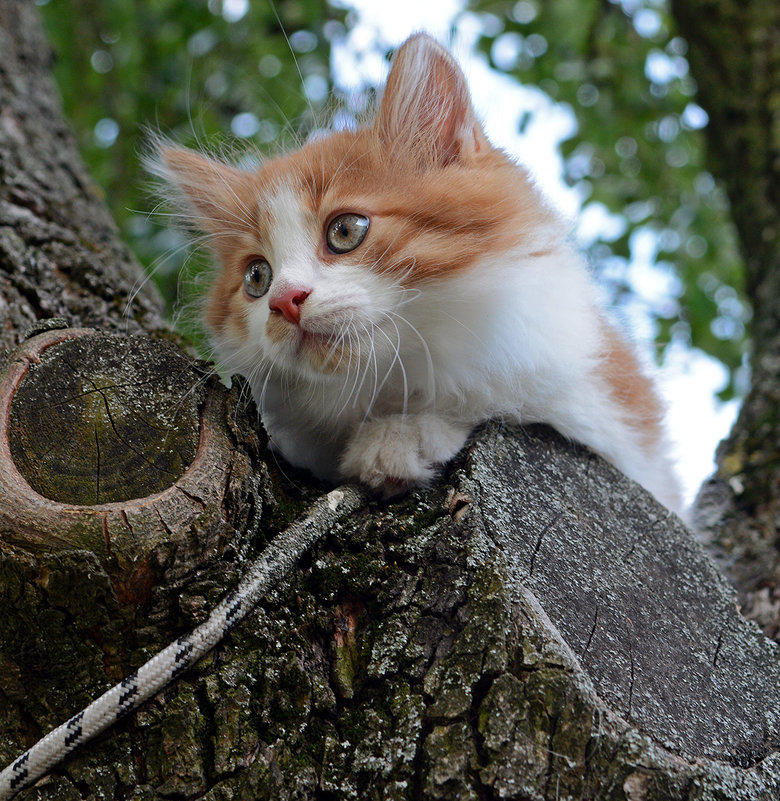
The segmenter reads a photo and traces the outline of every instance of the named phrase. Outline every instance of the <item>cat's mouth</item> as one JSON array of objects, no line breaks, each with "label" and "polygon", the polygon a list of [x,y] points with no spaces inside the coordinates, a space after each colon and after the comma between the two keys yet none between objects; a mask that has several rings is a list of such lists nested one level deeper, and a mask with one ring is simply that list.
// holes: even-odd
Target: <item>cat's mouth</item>
[{"label": "cat's mouth", "polygon": [[351,350],[342,338],[330,333],[325,333],[300,327],[297,331],[298,342],[295,346],[296,356],[305,358],[313,368],[325,373],[335,373],[346,372],[351,359],[350,354]]},{"label": "cat's mouth", "polygon": [[325,331],[310,327],[303,321],[299,324],[292,324],[273,315],[268,321],[265,332],[272,341],[289,348],[294,358],[305,360],[309,366],[322,373],[336,373],[347,372],[352,361],[351,348],[347,339],[332,331]]},{"label": "cat's mouth", "polygon": [[336,337],[333,334],[314,331],[302,328],[298,328],[299,340],[298,346],[301,348],[306,345],[317,345],[326,344],[331,345],[336,341]]},{"label": "cat's mouth", "polygon": [[338,344],[336,337],[331,334],[320,332],[298,327],[294,332],[297,337],[297,342],[295,346],[297,355],[300,355],[307,351],[312,350],[331,349]]}]

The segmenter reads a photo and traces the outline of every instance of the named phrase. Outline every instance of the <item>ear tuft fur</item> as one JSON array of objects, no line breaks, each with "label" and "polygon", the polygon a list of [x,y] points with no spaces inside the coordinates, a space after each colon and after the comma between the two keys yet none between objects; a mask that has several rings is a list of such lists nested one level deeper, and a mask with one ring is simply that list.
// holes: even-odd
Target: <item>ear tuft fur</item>
[{"label": "ear tuft fur", "polygon": [[218,233],[228,226],[234,229],[252,226],[252,215],[245,199],[250,188],[251,175],[224,162],[173,144],[159,135],[153,135],[149,141],[149,147],[142,161],[148,172],[161,179],[170,190],[170,198],[177,207],[189,217],[194,227],[208,233]]}]

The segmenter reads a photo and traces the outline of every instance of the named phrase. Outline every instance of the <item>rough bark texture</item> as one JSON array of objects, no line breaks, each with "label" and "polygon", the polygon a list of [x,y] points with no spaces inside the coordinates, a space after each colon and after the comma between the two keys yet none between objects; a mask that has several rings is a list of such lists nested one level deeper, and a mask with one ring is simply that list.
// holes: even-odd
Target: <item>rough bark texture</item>
[{"label": "rough bark texture", "polygon": [[780,437],[780,212],[780,4],[752,0],[673,0],[673,8],[682,33],[690,43],[689,58],[699,88],[698,101],[710,115],[707,133],[712,170],[726,185],[746,264],[748,290],[754,309],[752,332],[754,344],[752,388],[730,435],[719,448],[717,474],[703,489],[699,501],[701,523],[712,542],[714,553],[738,589],[744,613],[758,621],[772,638],[780,637]]},{"label": "rough bark texture", "polygon": [[[137,337],[129,340],[87,331],[54,331],[36,337],[17,351],[0,386],[23,386],[26,380],[37,383],[31,371],[61,361],[71,367],[75,343],[98,346],[81,350],[92,356],[77,368],[91,377],[110,377],[106,364],[116,367],[116,355],[132,350],[154,367],[178,361],[177,368],[195,376],[198,415],[190,433],[198,445],[186,470],[172,486],[149,496],[90,505],[46,499],[25,485],[23,476],[5,463],[0,482],[0,721],[2,762],[10,761],[12,751],[42,735],[40,715],[79,703],[100,686],[116,683],[151,654],[184,616],[191,621],[197,603],[206,608],[206,600],[181,597],[182,587],[202,587],[209,570],[221,574],[220,560],[236,562],[250,545],[241,532],[254,531],[262,508],[268,525],[273,525],[268,475],[260,459],[262,435],[245,400],[238,403],[239,387],[230,395],[212,379],[199,390],[203,378],[170,343]],[[159,401],[165,398],[171,374],[147,375],[145,381],[135,383],[135,398],[113,398],[114,419],[137,412],[139,396],[153,391]],[[101,768],[59,797],[72,798],[77,791],[110,799]],[[4,403],[0,414],[1,430],[14,427],[16,418],[27,418],[29,407]],[[57,418],[70,422],[75,395],[48,407],[53,428]],[[73,450],[67,437],[50,442],[51,450],[66,454]],[[86,421],[90,419],[90,407],[76,403]],[[8,382],[21,363],[26,374]],[[9,459],[9,449],[4,442],[0,460]],[[112,465],[106,462],[103,469],[111,476]],[[131,768],[117,764],[120,774]],[[90,383],[87,398],[96,394]],[[130,789],[127,798],[138,797]]]},{"label": "rough bark texture", "polygon": [[[133,333],[162,327],[163,304],[141,268],[121,241],[96,184],[91,180],[77,152],[74,139],[63,118],[60,103],[49,72],[51,52],[42,34],[34,4],[23,0],[4,0],[0,5],[0,217],[0,359],[19,342],[22,333],[41,318],[64,317],[72,326],[91,325]],[[131,304],[127,305],[134,288],[138,290]]]},{"label": "rough bark texture", "polygon": [[[522,432],[491,426],[476,438],[439,487],[412,495],[396,505],[368,507],[331,531],[287,581],[208,658],[129,720],[86,748],[22,798],[98,798],[463,799],[775,799],[780,791],[780,663],[777,647],[737,614],[732,592],[682,525],[608,464],[541,427]],[[3,558],[0,642],[3,646],[4,730],[12,734],[5,758],[148,657],[150,653],[201,621],[241,573],[241,565],[267,538],[255,532],[235,536],[231,549],[182,578],[178,571],[193,558],[168,548],[166,569],[147,603],[128,610],[100,559],[86,552],[61,551],[30,558],[18,549]],[[305,498],[277,493],[262,509],[260,531],[278,529]]]},{"label": "rough bark texture", "polygon": [[[492,425],[477,435],[436,486],[389,505],[369,505],[324,533],[318,545],[220,647],[180,680],[31,788],[23,799],[488,799],[564,799],[769,801],[780,796],[780,661],[777,647],[738,614],[731,591],[680,522],[602,460],[541,427],[521,432]],[[250,558],[322,491],[303,475],[287,480],[267,452],[238,384],[229,395],[212,381],[197,398],[197,452],[174,487],[142,498],[48,499],[33,491],[15,467],[0,487],[0,762],[6,762],[181,634],[191,630],[235,583]],[[17,343],[28,323],[49,313],[121,330],[121,306],[137,276],[71,150],[63,163],[54,155],[68,144],[44,70],[46,52],[26,1],[0,5],[1,96],[0,255],[3,343]],[[61,359],[89,380],[63,403],[47,405],[47,412],[80,410],[95,431],[122,430],[113,420],[136,401],[107,391],[124,383],[121,359],[103,358],[112,350],[155,348],[154,343],[54,330],[30,340],[7,362],[3,391],[42,398],[33,384]],[[7,409],[0,431],[26,430],[39,411],[29,399]],[[131,329],[157,327],[159,306],[152,297],[136,302]],[[98,397],[109,418],[97,418],[84,397]],[[100,348],[69,350],[80,336],[100,342]],[[204,441],[220,443],[204,470]],[[183,495],[189,512],[160,505]]]}]

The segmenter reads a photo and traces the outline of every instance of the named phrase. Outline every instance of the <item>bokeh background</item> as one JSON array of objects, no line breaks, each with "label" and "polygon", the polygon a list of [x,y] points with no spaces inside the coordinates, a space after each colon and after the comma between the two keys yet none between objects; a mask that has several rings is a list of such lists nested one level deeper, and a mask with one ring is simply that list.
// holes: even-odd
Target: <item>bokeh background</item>
[{"label": "bokeh background", "polygon": [[449,46],[462,63],[489,136],[527,166],[553,202],[572,218],[574,233],[587,253],[608,299],[656,368],[669,406],[669,422],[689,500],[712,466],[712,450],[730,426],[749,381],[749,306],[743,296],[741,263],[725,194],[705,166],[703,135],[709,118],[696,101],[696,84],[689,71],[684,40],[677,34],[665,0],[391,0],[38,0],[55,54],[53,69],[83,154],[126,239],[166,297],[172,318],[197,337],[197,298],[208,281],[208,255],[192,251],[184,233],[166,224],[165,209],[157,208],[139,161],[149,127],[189,146],[276,153],[324,127],[360,124],[387,72],[389,54],[411,31],[425,29]]}]

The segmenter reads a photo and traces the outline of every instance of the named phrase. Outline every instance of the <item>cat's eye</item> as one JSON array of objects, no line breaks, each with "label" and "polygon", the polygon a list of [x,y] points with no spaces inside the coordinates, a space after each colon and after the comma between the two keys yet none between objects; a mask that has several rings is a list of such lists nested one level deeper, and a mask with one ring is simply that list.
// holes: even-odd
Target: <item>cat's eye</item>
[{"label": "cat's eye", "polygon": [[244,288],[247,294],[252,298],[257,298],[261,297],[267,293],[270,287],[273,276],[271,267],[267,260],[258,258],[251,261],[247,267],[244,276]]},{"label": "cat's eye", "polygon": [[346,213],[338,216],[330,222],[327,229],[326,238],[328,247],[333,253],[340,254],[346,253],[355,249],[363,242],[369,227],[369,219],[365,216],[353,213]]}]

